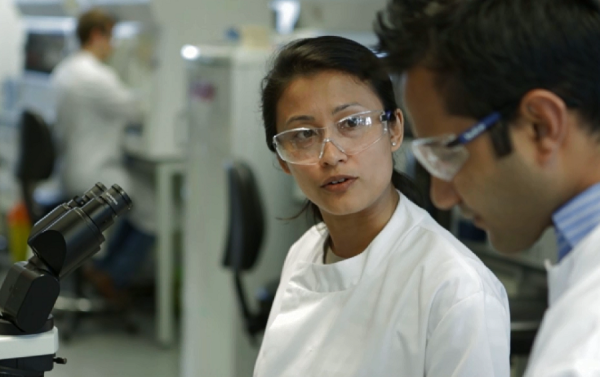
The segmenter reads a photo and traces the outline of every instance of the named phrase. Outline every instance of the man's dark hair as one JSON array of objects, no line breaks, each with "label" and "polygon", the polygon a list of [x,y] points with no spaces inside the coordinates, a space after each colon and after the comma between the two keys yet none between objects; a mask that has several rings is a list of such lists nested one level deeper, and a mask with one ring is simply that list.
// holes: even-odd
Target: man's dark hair
[{"label": "man's dark hair", "polygon": [[528,92],[537,88],[551,91],[563,99],[569,108],[577,110],[590,132],[600,133],[600,3],[595,0],[391,0],[386,12],[380,12],[375,26],[381,50],[387,54],[386,62],[393,72],[402,73],[416,66],[428,68],[436,74],[436,84],[445,99],[447,111],[454,115],[480,118],[494,111],[503,111],[505,122],[493,129],[492,135],[496,151],[500,155],[509,154],[511,149],[506,125],[514,117],[521,98]]},{"label": "man's dark hair", "polygon": [[92,9],[80,15],[76,31],[80,45],[83,46],[89,41],[94,30],[98,30],[104,33],[109,33],[110,31],[116,23],[116,18],[110,14],[100,9]]}]

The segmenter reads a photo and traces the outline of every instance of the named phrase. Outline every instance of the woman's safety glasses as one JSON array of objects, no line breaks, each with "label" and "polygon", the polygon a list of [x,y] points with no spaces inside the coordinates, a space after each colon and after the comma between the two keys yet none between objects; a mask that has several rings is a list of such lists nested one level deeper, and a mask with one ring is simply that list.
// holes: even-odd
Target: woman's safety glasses
[{"label": "woman's safety glasses", "polygon": [[469,153],[465,146],[467,144],[485,132],[497,123],[501,118],[500,112],[494,112],[481,120],[458,136],[451,134],[428,138],[414,140],[412,143],[412,149],[414,154],[417,159],[430,174],[444,181],[451,181],[461,168],[469,157]]},{"label": "woman's safety glasses", "polygon": [[282,132],[274,136],[273,144],[280,158],[287,162],[302,165],[313,165],[318,163],[323,155],[326,143],[330,142],[343,153],[347,155],[355,155],[367,149],[381,139],[388,130],[388,122],[394,114],[390,111],[367,111],[348,116],[338,121],[331,127],[301,127]]}]

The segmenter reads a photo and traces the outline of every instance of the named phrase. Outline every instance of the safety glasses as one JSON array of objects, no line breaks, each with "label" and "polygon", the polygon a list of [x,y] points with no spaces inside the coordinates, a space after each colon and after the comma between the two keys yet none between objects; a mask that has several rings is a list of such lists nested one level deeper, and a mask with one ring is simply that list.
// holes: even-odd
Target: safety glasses
[{"label": "safety glasses", "polygon": [[459,135],[450,134],[428,138],[414,140],[411,145],[414,154],[416,158],[431,175],[445,181],[451,181],[462,167],[469,157],[469,153],[465,145],[474,140],[500,121],[501,117],[500,112],[493,112]]},{"label": "safety glasses", "polygon": [[367,149],[381,139],[387,132],[387,122],[392,118],[392,112],[377,110],[375,111],[366,111],[348,116],[327,127],[300,127],[277,134],[273,139],[273,144],[280,158],[287,162],[300,165],[311,165],[318,164],[322,157],[326,143],[331,143],[342,152],[347,155],[355,155]]}]

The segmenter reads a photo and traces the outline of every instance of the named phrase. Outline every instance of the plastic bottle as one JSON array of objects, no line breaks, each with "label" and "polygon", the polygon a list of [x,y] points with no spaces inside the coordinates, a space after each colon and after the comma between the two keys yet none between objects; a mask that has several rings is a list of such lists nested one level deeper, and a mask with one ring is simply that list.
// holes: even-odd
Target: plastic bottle
[{"label": "plastic bottle", "polygon": [[8,234],[9,249],[12,261],[15,262],[26,260],[28,255],[28,248],[27,241],[32,227],[25,204],[23,202],[19,202],[10,210],[7,216]]}]

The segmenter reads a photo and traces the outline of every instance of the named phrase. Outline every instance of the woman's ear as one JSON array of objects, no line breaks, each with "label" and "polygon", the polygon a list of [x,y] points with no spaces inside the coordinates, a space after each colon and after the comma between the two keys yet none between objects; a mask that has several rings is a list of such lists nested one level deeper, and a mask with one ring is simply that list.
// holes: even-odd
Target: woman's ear
[{"label": "woman's ear", "polygon": [[403,140],[404,132],[404,117],[402,112],[400,109],[396,109],[394,113],[395,120],[388,122],[388,128],[391,140],[392,152],[397,151],[401,146]]},{"label": "woman's ear", "polygon": [[277,155],[277,159],[282,169],[286,174],[290,174],[291,176],[291,172],[287,163],[278,156]]}]

